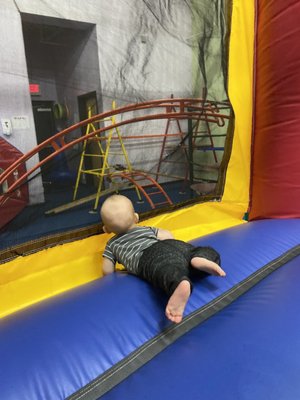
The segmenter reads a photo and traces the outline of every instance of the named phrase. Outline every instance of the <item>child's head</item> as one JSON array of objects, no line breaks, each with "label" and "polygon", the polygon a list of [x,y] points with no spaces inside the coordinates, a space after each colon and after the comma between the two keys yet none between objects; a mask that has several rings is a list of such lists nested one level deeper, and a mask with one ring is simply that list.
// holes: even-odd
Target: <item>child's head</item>
[{"label": "child's head", "polygon": [[101,217],[103,224],[103,228],[105,232],[110,233],[112,232],[116,234],[128,232],[127,231],[131,228],[138,222],[138,214],[135,213],[132,203],[128,198],[122,195],[112,195],[105,200],[101,208]]}]

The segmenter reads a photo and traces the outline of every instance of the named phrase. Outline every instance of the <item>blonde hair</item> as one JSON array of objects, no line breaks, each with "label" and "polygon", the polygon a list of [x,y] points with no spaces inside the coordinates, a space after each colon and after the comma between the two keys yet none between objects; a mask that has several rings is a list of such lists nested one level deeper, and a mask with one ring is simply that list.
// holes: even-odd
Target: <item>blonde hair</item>
[{"label": "blonde hair", "polygon": [[126,197],[122,195],[112,195],[105,200],[101,208],[100,212],[102,221],[105,227],[107,232],[112,232],[117,234],[127,232],[130,228],[134,226],[138,219],[137,214],[135,214],[133,205],[131,201]]}]

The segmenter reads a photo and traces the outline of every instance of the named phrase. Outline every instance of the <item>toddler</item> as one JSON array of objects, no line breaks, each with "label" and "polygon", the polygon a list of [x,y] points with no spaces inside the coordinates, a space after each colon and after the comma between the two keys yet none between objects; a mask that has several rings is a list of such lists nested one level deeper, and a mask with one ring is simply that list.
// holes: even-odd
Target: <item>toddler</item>
[{"label": "toddler", "polygon": [[178,323],[182,320],[185,307],[192,291],[192,283],[190,279],[190,273],[193,268],[210,274],[222,277],[226,275],[220,265],[220,256],[212,247],[197,247],[179,240],[175,240],[172,234],[168,231],[152,227],[137,226],[139,218],[135,212],[131,201],[123,195],[112,195],[105,200],[101,208],[101,215],[104,232],[116,234],[107,242],[103,255],[103,263],[102,267],[104,275],[114,272],[116,262],[121,263],[128,272],[137,276],[164,290],[170,296],[165,311],[166,317],[173,322]]}]

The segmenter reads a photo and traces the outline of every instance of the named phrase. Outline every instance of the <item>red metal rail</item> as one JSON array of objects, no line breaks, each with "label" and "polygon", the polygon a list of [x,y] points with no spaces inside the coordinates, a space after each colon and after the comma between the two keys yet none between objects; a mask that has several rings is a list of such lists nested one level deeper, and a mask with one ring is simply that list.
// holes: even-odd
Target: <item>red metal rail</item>
[{"label": "red metal rail", "polygon": [[[164,99],[132,104],[95,115],[91,117],[57,133],[37,146],[32,150],[21,157],[5,170],[0,176],[0,185],[7,181],[10,176],[12,176],[19,166],[23,164],[39,152],[46,147],[52,146],[53,152],[17,179],[8,187],[6,192],[0,196],[0,205],[4,203],[6,198],[17,188],[36,170],[59,154],[79,143],[89,139],[106,131],[112,129],[122,126],[139,122],[160,119],[174,119],[181,120],[185,119],[202,120],[215,123],[219,126],[225,126],[225,120],[230,119],[230,113],[226,114],[219,111],[224,110],[230,110],[230,105],[226,102],[212,102],[201,99],[187,98],[179,98],[177,99]],[[68,142],[64,139],[72,132],[87,125],[92,122],[107,119],[115,115],[119,115],[122,114],[122,121],[117,123],[106,126]],[[147,111],[146,115],[126,119],[126,113],[128,113],[141,110]],[[142,137],[147,138],[146,134]]]}]

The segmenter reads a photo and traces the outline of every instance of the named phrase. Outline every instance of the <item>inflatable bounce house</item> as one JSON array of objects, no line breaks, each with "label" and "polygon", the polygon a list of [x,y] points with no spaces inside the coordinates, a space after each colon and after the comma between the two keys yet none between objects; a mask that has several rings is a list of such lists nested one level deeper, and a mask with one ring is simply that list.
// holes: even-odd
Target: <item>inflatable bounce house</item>
[{"label": "inflatable bounce house", "polygon": [[[181,1],[181,12],[168,1],[133,2],[130,19],[125,11],[112,14],[114,35],[102,43],[102,63],[114,60],[108,68],[100,64],[102,76],[112,74],[110,84],[102,84],[105,100],[94,112],[95,104],[86,101],[86,118],[77,118],[72,104],[62,101],[55,108],[60,127],[26,152],[15,143],[12,149],[13,134],[1,139],[0,212],[1,220],[0,283],[0,396],[2,400],[123,399],[243,399],[260,400],[273,399],[298,400],[300,396],[300,325],[298,280],[300,276],[300,23],[300,3],[294,0],[203,1]],[[140,214],[140,224],[171,230],[177,239],[214,247],[220,254],[226,278],[204,275],[193,280],[193,290],[180,323],[172,323],[165,316],[166,294],[126,272],[118,264],[116,273],[102,277],[101,267],[102,253],[109,236],[103,232],[99,212],[103,199],[115,192],[129,196]],[[53,2],[63,8],[38,43],[62,57],[68,52],[67,43],[55,43],[61,31],[65,41],[70,40],[62,24],[52,29],[64,13],[63,2]],[[116,73],[117,51],[110,43],[117,37],[121,49],[127,32],[137,19],[142,25],[119,57],[130,57]],[[29,46],[26,38],[36,29],[36,21],[29,19],[29,12],[34,13],[26,1],[16,1],[22,14],[26,52]],[[198,90],[176,91],[161,84],[161,95],[151,89],[170,78],[177,89],[186,78]],[[135,85],[142,85],[150,79],[151,83],[139,98]],[[155,51],[160,55],[155,77],[153,59]],[[97,32],[101,36],[108,27],[104,22]],[[184,17],[190,21],[189,32],[181,21]],[[130,90],[122,97],[124,85],[130,83]],[[39,112],[47,113],[47,107],[37,104]],[[93,2],[83,3],[87,14]],[[87,22],[74,40],[89,28]],[[28,65],[29,74],[34,63],[33,57]],[[177,56],[169,65],[168,57]],[[139,6],[144,14],[138,18]]]}]

